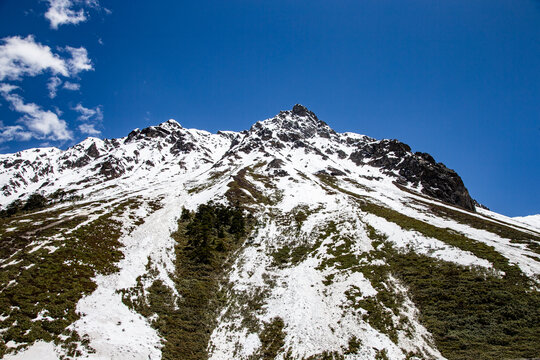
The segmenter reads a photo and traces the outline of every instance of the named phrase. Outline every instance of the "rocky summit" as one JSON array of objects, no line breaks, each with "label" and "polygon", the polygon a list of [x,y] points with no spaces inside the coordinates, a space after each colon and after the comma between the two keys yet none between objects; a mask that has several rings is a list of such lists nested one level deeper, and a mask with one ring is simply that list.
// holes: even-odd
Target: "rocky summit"
[{"label": "rocky summit", "polygon": [[540,357],[540,228],[536,217],[510,218],[491,211],[472,199],[460,176],[427,153],[414,152],[399,140],[380,140],[353,133],[338,133],[304,106],[297,105],[242,132],[222,131],[216,133],[184,128],[174,120],[133,132],[120,139],[89,138],[66,150],[38,148],[0,156],[0,357],[7,359],[507,359]]}]

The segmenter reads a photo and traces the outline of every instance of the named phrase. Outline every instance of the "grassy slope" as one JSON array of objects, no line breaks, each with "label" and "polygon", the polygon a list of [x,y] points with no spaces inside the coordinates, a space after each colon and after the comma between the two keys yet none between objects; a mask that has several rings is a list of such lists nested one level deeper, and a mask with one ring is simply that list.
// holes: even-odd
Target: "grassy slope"
[{"label": "grassy slope", "polygon": [[[77,345],[87,341],[79,338],[77,334],[66,331],[67,327],[80,317],[75,311],[77,302],[85,295],[90,293],[96,288],[92,278],[97,274],[108,274],[117,270],[116,263],[123,257],[119,240],[124,225],[117,217],[140,206],[138,199],[127,199],[116,204],[106,212],[90,222],[80,226],[87,216],[69,216],[64,214],[74,210],[74,206],[60,209],[35,212],[1,220],[0,227],[2,231],[0,246],[4,259],[10,256],[9,264],[4,264],[0,276],[0,315],[4,318],[0,323],[0,328],[4,330],[0,344],[0,357],[7,351],[5,344],[11,341],[23,346],[30,344],[38,340],[53,341],[66,347],[69,355],[77,355]],[[84,213],[92,213],[92,206],[87,204]],[[45,244],[40,249],[38,244]]]}]

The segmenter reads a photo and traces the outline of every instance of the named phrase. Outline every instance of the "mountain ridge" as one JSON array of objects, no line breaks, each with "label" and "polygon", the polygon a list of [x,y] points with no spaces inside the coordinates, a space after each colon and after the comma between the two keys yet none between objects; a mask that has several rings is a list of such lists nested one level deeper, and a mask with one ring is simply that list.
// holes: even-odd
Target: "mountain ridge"
[{"label": "mountain ridge", "polygon": [[[357,148],[348,155],[342,149],[334,150],[327,148],[326,153],[337,151],[340,158],[347,156],[357,165],[368,164],[382,169],[386,174],[395,176],[398,183],[415,187],[425,194],[472,211],[476,209],[473,201],[458,174],[441,163],[437,163],[428,153],[412,153],[409,146],[396,140],[376,140],[364,135],[349,133],[338,134],[326,123],[318,119],[316,115],[300,104],[296,104],[292,110],[282,111],[276,116],[256,123],[248,130],[240,132],[220,131],[213,135],[203,130],[185,129],[176,121],[171,119],[156,126],[133,130],[124,138],[102,140],[94,137],[90,137],[64,151],[55,148],[29,149],[13,154],[0,154],[0,189],[7,198],[11,198],[12,193],[17,193],[16,187],[38,182],[38,176],[54,171],[50,164],[37,165],[35,177],[25,177],[21,171],[11,173],[8,169],[23,163],[27,166],[32,166],[30,159],[21,160],[26,154],[39,152],[63,154],[57,161],[64,163],[56,165],[57,170],[82,167],[99,158],[122,144],[126,144],[145,139],[164,139],[168,144],[175,143],[170,150],[173,154],[190,151],[195,148],[193,133],[199,136],[203,134],[220,136],[230,140],[230,147],[234,147],[236,141],[248,141],[240,151],[249,151],[254,147],[275,146],[280,147],[285,142],[293,143],[297,147],[306,147],[305,140],[318,137],[328,139]],[[101,165],[99,172],[107,178],[119,177],[125,172],[126,164],[121,165],[119,159],[114,157]],[[211,152],[205,148],[206,153],[209,157]],[[151,160],[147,160],[149,165],[155,163]],[[21,179],[20,183],[11,179]],[[128,162],[134,156],[128,156]],[[157,143],[158,148],[164,145]],[[78,158],[72,161],[73,155]],[[320,153],[323,157],[328,155]]]}]

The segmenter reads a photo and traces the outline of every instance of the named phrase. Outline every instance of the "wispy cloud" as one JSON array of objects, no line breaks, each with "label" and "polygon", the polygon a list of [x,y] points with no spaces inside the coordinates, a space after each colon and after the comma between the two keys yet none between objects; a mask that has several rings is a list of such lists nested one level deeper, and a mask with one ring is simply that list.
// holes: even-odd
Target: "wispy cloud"
[{"label": "wispy cloud", "polygon": [[3,38],[0,47],[0,81],[5,79],[14,80],[19,80],[25,76],[35,76],[47,71],[51,72],[54,75],[61,75],[67,77],[76,75],[83,71],[93,70],[92,63],[88,57],[88,53],[86,49],[82,47],[76,48],[67,46],[64,50],[71,54],[71,58],[63,58],[59,55],[52,52],[50,47],[36,42],[31,34],[25,38],[17,36]]},{"label": "wispy cloud", "polygon": [[92,120],[99,121],[99,122],[103,120],[103,116],[102,107],[98,106],[92,109],[93,108],[87,108],[85,107],[80,103],[73,109],[81,114],[79,115],[78,120],[81,121],[85,121]]},{"label": "wispy cloud", "polygon": [[95,128],[96,124],[88,124],[84,123],[86,124],[80,124],[78,128],[81,133],[89,135],[98,135],[102,132],[96,129]]},{"label": "wispy cloud", "polygon": [[[100,3],[96,0],[48,0],[49,4],[49,8],[45,14],[45,18],[49,20],[51,28],[56,29],[61,25],[70,24],[76,24],[84,22],[88,19],[88,15],[85,11],[85,8],[92,8],[97,10],[101,9]],[[104,10],[106,14],[110,14],[110,10],[105,8]]]},{"label": "wispy cloud", "polygon": [[78,126],[78,128],[81,133],[89,135],[97,135],[101,133],[101,132],[95,128],[100,125],[103,119],[103,115],[102,106],[100,105],[94,108],[88,108],[84,107],[80,102],[73,110],[78,111],[79,115],[77,119],[78,120],[84,123]]},{"label": "wispy cloud", "polygon": [[63,88],[67,90],[76,91],[80,89],[80,84],[76,83],[71,83],[73,82],[66,81],[63,86]]},{"label": "wispy cloud", "polygon": [[26,141],[30,140],[33,136],[31,132],[25,131],[23,127],[19,125],[13,126],[4,126],[0,121],[0,143],[14,140],[21,141]]},{"label": "wispy cloud", "polygon": [[10,84],[0,83],[0,94],[11,106],[14,110],[24,115],[17,121],[23,124],[25,128],[20,125],[2,128],[0,131],[7,132],[7,135],[12,134],[14,139],[22,136],[16,134],[25,134],[24,138],[27,140],[33,137],[38,139],[61,140],[67,140],[72,139],[72,133],[68,130],[66,122],[58,118],[58,115],[52,111],[44,110],[39,106],[33,103],[25,103],[22,97],[17,94],[13,94],[13,90],[18,88]]},{"label": "wispy cloud", "polygon": [[55,76],[53,77],[51,77],[47,85],[47,87],[49,91],[49,97],[52,99],[56,97],[58,87],[62,84],[62,80],[59,77]]}]

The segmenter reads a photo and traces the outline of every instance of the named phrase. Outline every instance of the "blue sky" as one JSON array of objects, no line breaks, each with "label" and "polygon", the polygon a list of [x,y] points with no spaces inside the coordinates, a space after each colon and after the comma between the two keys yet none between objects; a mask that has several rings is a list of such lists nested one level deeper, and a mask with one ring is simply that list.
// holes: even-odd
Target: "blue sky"
[{"label": "blue sky", "polygon": [[460,174],[474,198],[496,211],[513,216],[540,213],[540,0],[434,1],[346,0],[334,1],[210,1],[24,0],[0,0],[0,153],[6,153],[37,146],[54,146],[66,148],[90,135],[109,138],[125,136],[132,129],[157,124],[173,117],[184,126],[210,130],[242,130],[299,102],[307,106],[337,131],[352,131],[380,138],[396,138],[409,144],[413,150],[427,152]]}]

